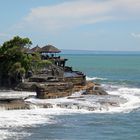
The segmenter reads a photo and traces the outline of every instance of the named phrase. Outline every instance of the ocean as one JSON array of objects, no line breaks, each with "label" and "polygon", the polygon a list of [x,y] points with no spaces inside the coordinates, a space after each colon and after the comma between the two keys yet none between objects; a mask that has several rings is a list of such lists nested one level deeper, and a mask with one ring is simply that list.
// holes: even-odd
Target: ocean
[{"label": "ocean", "polygon": [[[33,103],[31,110],[9,110],[7,111],[3,109],[0,110],[0,140],[140,140],[140,54],[136,53],[132,54],[125,53],[119,53],[115,54],[109,53],[83,53],[85,54],[79,53],[80,54],[73,53],[65,54],[61,54],[61,57],[69,58],[68,65],[72,66],[74,70],[78,70],[84,72],[87,76],[87,80],[92,80],[102,85],[102,86],[110,95],[104,96],[86,95],[85,100],[75,99],[71,99],[63,98],[57,99],[41,100],[34,98],[26,99]],[[39,103],[53,103],[53,108],[44,109],[38,106]],[[22,93],[14,93],[13,91],[7,92],[0,91],[0,97],[10,93],[10,96],[18,96]],[[82,94],[78,92],[71,95],[76,97]],[[60,108],[55,104],[63,104]],[[111,106],[107,103],[115,103]],[[23,91],[22,94],[26,94]]]}]

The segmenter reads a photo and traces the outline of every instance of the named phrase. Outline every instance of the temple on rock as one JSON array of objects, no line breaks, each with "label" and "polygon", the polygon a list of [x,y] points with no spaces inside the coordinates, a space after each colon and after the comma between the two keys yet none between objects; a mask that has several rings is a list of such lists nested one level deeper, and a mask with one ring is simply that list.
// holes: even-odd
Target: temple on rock
[{"label": "temple on rock", "polygon": [[61,52],[62,51],[52,45],[47,45],[41,48],[37,45],[37,46],[33,48],[30,50],[29,49],[27,53],[30,54],[35,55],[33,54],[37,52],[40,53],[42,60],[48,60],[53,61],[55,65],[62,67],[65,67],[66,61],[69,59],[61,58],[60,56],[56,56],[56,54]]},{"label": "temple on rock", "polygon": [[45,46],[41,48],[38,46],[35,47],[31,49],[26,52],[27,54],[34,55],[35,53],[39,53],[42,61],[48,61],[52,63],[49,63],[40,69],[35,72],[34,73],[30,72],[27,78],[23,82],[18,85],[17,89],[28,90],[32,90],[30,91],[36,90],[38,99],[39,98],[53,98],[62,97],[70,95],[74,92],[74,87],[78,86],[77,87],[77,91],[79,86],[85,86],[86,82],[86,75],[79,71],[75,71],[70,67],[66,65],[66,61],[69,59],[63,58],[59,55],[58,54],[62,51],[57,48],[51,45],[47,45]]}]

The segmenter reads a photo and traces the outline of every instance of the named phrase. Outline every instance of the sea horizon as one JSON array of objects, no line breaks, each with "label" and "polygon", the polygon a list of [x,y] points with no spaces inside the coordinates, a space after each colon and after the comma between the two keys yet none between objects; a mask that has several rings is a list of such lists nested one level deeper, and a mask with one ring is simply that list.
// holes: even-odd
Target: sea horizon
[{"label": "sea horizon", "polygon": [[80,50],[66,49],[61,49],[61,53],[59,54],[87,54],[91,55],[89,54],[98,55],[140,55],[140,51],[112,51],[108,50],[110,51],[98,50]]}]

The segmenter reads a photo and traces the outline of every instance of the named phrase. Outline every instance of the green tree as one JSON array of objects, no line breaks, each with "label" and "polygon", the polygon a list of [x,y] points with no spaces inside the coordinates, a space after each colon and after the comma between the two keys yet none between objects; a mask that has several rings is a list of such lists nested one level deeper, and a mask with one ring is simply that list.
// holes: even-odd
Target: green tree
[{"label": "green tree", "polygon": [[5,85],[3,86],[7,86],[9,82],[9,86],[13,86],[17,84],[22,81],[23,76],[27,74],[30,70],[31,71],[34,73],[36,73],[45,67],[45,68],[53,62],[46,60],[45,61],[41,60],[40,54],[39,53],[29,54],[27,52],[30,47],[32,43],[29,38],[22,38],[18,36],[17,36],[12,39],[3,43],[4,44],[0,46],[0,86]]},{"label": "green tree", "polygon": [[15,37],[9,41],[4,42],[2,46],[0,48],[0,78],[1,84],[7,84],[7,82],[12,76],[13,80],[12,83],[17,82],[17,77],[14,75],[18,74],[22,74],[27,72],[30,68],[31,63],[31,59],[26,52],[29,48],[32,43],[29,38],[21,38],[18,36]]}]

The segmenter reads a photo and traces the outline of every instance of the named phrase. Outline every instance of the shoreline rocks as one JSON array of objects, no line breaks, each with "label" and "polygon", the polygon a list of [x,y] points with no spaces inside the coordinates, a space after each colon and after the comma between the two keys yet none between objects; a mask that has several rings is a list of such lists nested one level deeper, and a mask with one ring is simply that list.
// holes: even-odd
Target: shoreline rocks
[{"label": "shoreline rocks", "polygon": [[[72,94],[76,92],[82,91],[83,93],[82,95],[81,93],[81,97],[77,97],[81,99],[76,99],[82,101],[86,100],[82,97],[82,96],[91,95],[108,95],[107,92],[102,89],[100,85],[95,83],[91,81],[86,81],[85,75],[83,73],[79,72],[75,71],[77,72],[68,72],[66,77],[57,79],[56,77],[47,77],[46,79],[46,75],[40,77],[38,76],[33,77],[26,81],[22,83],[19,83],[17,87],[14,89],[17,91],[36,91],[36,98],[41,99],[52,99],[66,97],[69,99],[75,98],[75,97],[71,97]],[[29,109],[37,105],[27,101],[26,100],[28,97],[24,99],[22,98],[16,98],[0,99],[0,108],[7,109],[5,110],[20,109]],[[36,106],[43,108],[50,108],[54,107],[50,104],[46,103],[47,104],[39,104]]]},{"label": "shoreline rocks", "polygon": [[45,83],[39,84],[36,88],[37,98],[44,99],[48,99],[52,98],[51,99],[63,97],[70,96],[73,92],[73,84],[70,82],[55,82],[51,83]]},{"label": "shoreline rocks", "polygon": [[23,100],[25,99],[15,98],[7,98],[9,99],[2,98],[4,99],[0,99],[0,109],[9,110],[25,109],[30,109],[29,104],[28,104]]},{"label": "shoreline rocks", "polygon": [[[91,81],[86,81],[83,86],[83,84],[74,84],[73,82],[68,82],[64,81],[60,82],[54,82],[50,81],[52,82],[27,82],[19,84],[17,88],[16,86],[16,90],[21,91],[35,91],[36,93],[36,97],[42,99],[52,99],[57,98],[70,96],[71,94],[75,92],[84,91],[83,94],[84,95],[92,94],[95,95],[106,95],[108,94],[105,90],[104,91],[100,85],[95,83]],[[83,83],[83,81],[81,82]]]}]

